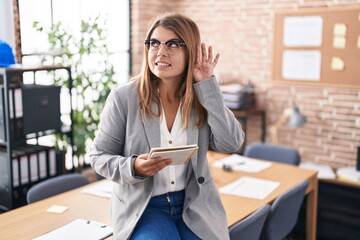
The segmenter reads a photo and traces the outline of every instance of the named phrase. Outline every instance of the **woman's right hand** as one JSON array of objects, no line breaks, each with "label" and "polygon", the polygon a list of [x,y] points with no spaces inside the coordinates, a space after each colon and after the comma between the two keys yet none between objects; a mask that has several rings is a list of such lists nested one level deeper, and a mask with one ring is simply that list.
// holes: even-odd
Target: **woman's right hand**
[{"label": "woman's right hand", "polygon": [[170,158],[162,159],[159,157],[153,158],[149,158],[148,154],[143,154],[138,156],[135,160],[134,165],[134,172],[136,176],[146,177],[155,175],[155,174],[168,165],[172,162]]}]

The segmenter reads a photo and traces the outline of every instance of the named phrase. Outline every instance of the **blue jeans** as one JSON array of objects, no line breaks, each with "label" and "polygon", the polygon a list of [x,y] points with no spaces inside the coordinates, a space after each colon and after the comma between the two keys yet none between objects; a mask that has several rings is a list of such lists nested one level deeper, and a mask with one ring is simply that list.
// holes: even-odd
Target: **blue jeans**
[{"label": "blue jeans", "polygon": [[183,204],[185,195],[184,191],[178,191],[152,197],[149,203],[134,230],[131,237],[132,240],[182,240],[196,240],[200,239],[187,227],[182,218]]}]

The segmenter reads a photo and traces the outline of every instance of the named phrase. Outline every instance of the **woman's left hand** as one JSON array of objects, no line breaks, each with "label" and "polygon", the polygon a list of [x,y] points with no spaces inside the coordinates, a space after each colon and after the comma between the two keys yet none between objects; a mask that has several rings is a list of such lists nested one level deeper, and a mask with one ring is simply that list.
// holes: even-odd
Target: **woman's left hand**
[{"label": "woman's left hand", "polygon": [[212,46],[208,46],[208,53],[204,43],[202,43],[200,48],[199,46],[199,49],[196,60],[193,76],[195,81],[198,82],[209,79],[213,76],[213,71],[217,63],[220,56],[220,54],[216,54],[215,59],[213,59]]}]

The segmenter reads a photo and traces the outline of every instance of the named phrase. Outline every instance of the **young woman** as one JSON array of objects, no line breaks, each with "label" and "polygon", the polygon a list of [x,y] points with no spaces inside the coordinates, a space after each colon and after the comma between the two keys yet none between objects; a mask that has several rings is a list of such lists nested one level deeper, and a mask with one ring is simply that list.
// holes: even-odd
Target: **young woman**
[{"label": "young woman", "polygon": [[[158,17],[148,31],[144,44],[144,59],[141,72],[134,80],[113,90],[107,100],[94,144],[91,156],[91,163],[96,172],[114,182],[113,193],[111,200],[111,212],[115,239],[172,239],[219,239],[223,240],[229,238],[225,212],[210,173],[206,156],[209,145],[213,150],[232,153],[240,149],[244,139],[244,134],[239,123],[230,110],[226,108],[213,71],[219,59],[219,54],[214,55],[211,46],[207,48],[205,44],[200,42],[199,27],[190,19],[180,14],[168,13]],[[152,147],[178,146],[197,143],[200,149],[187,165],[171,165],[171,159],[149,158],[148,153]]]}]

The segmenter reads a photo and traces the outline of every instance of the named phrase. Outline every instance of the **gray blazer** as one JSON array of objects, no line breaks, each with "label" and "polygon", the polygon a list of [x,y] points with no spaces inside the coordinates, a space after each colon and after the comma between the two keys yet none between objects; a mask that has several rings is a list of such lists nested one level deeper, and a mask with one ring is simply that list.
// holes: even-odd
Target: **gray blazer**
[{"label": "gray blazer", "polygon": [[[97,173],[114,182],[111,203],[111,213],[115,239],[121,240],[130,238],[131,234],[151,197],[154,183],[153,177],[142,178],[134,176],[133,169],[134,161],[137,155],[148,153],[151,147],[160,147],[160,123],[158,117],[149,117],[141,121],[139,110],[139,101],[134,82],[130,82],[111,91],[106,102],[96,138],[95,138],[91,155],[91,164]],[[194,84],[195,91],[201,104],[208,112],[207,122],[200,130],[194,126],[195,117],[192,113],[187,132],[187,144],[198,144],[199,150],[189,163],[187,167],[185,197],[183,212],[183,220],[196,235],[203,239],[218,239],[225,240],[229,238],[226,215],[217,190],[210,173],[206,156],[209,146],[217,151],[230,153],[239,150],[244,140],[244,133],[240,124],[229,109],[225,107],[222,96],[215,78],[213,78]],[[157,112],[157,108],[154,103],[151,108]]]}]

